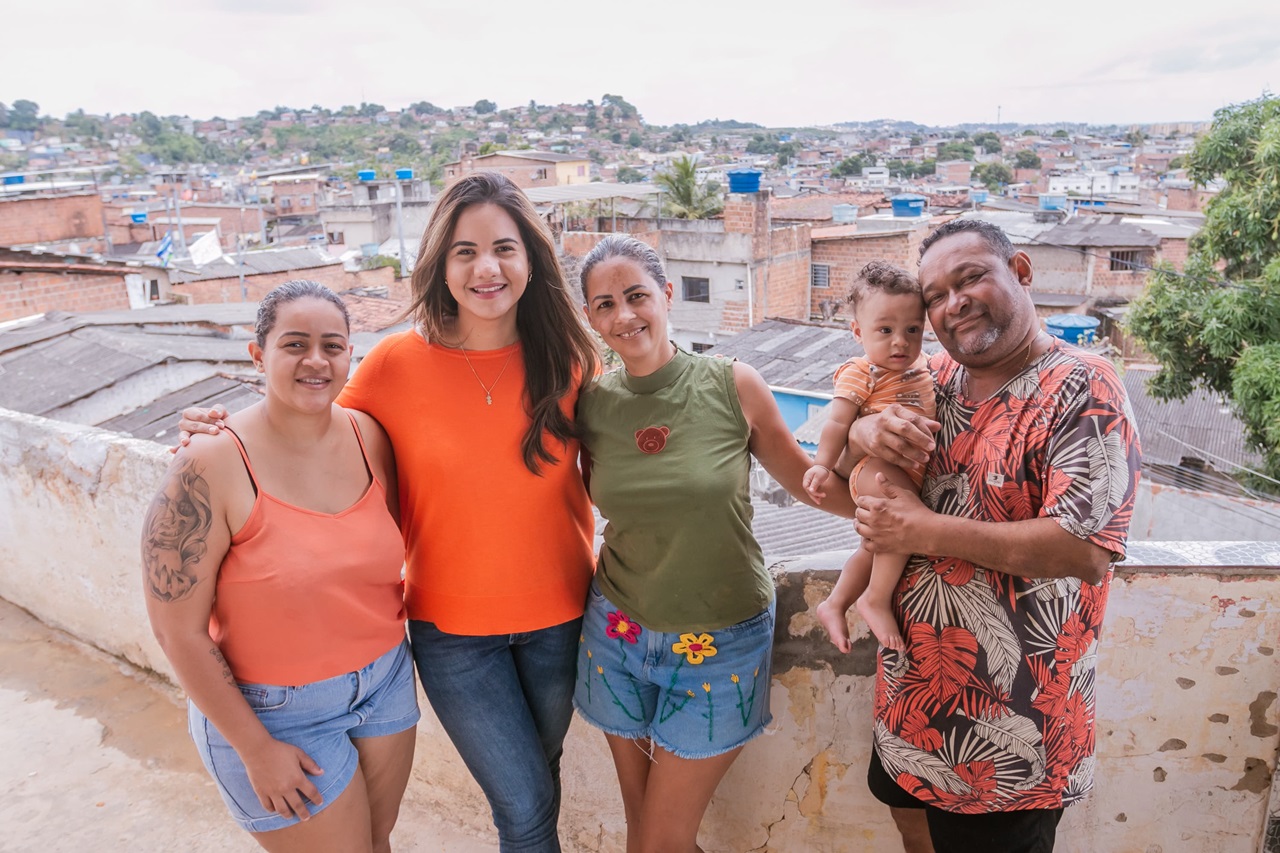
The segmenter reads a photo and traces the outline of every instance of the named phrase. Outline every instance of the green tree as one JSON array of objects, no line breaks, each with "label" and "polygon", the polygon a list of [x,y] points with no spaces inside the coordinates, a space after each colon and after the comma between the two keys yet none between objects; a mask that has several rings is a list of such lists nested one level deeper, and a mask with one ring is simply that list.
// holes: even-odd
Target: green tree
[{"label": "green tree", "polygon": [[1013,174],[1005,164],[1000,162],[978,164],[973,170],[972,175],[974,179],[982,183],[991,190],[998,190],[1003,185],[1007,185],[1013,181]]},{"label": "green tree", "polygon": [[653,180],[663,189],[665,196],[664,201],[667,212],[680,219],[706,219],[718,213],[724,208],[716,188],[703,185],[698,179],[696,161],[687,155],[671,162],[667,169],[657,174]]},{"label": "green tree", "polygon": [[379,104],[362,102],[359,109],[359,115],[372,118],[385,111],[385,107]]},{"label": "green tree", "polygon": [[633,183],[642,182],[644,178],[643,174],[638,170],[630,166],[624,165],[617,170],[617,181],[624,183]]},{"label": "green tree", "polygon": [[631,131],[627,138],[627,146],[634,148],[639,147],[643,142],[643,138],[638,131]]},{"label": "green tree", "polygon": [[990,131],[984,131],[974,135],[972,141],[976,146],[980,146],[985,153],[990,154],[1000,153],[1002,150],[1002,145],[999,135]]},{"label": "green tree", "polygon": [[832,177],[859,177],[866,164],[861,156],[857,155],[850,155],[839,162],[832,169]]},{"label": "green tree", "polygon": [[610,94],[605,94],[601,99],[601,107],[613,107],[620,118],[625,120],[638,117],[638,112],[635,106],[621,96]]},{"label": "green tree", "polygon": [[39,121],[39,107],[36,102],[25,99],[19,99],[14,101],[10,108],[9,115],[9,127],[15,130],[28,130],[33,131],[37,129]]},{"label": "green tree", "polygon": [[1205,226],[1192,240],[1183,275],[1164,265],[1150,274],[1145,294],[1130,306],[1128,327],[1163,368],[1149,383],[1150,392],[1159,399],[1182,399],[1198,386],[1229,397],[1252,445],[1262,453],[1266,474],[1280,479],[1280,98],[1266,95],[1256,100],[1218,109],[1211,130],[1198,140],[1188,159],[1189,176],[1200,186],[1220,177],[1226,186],[1205,208]]},{"label": "green tree", "polygon": [[1054,131],[1052,135],[1055,138],[1062,138],[1064,139],[1069,138],[1069,133],[1064,129],[1061,128]]},{"label": "green tree", "polygon": [[494,113],[497,109],[497,105],[492,101],[485,99],[481,99],[475,103],[473,108],[477,114],[484,115]]},{"label": "green tree", "polygon": [[1042,160],[1032,149],[1021,149],[1014,156],[1014,164],[1015,168],[1024,169],[1040,169],[1042,166]]},{"label": "green tree", "polygon": [[779,144],[776,153],[777,165],[780,167],[785,166],[796,158],[798,147],[796,143],[792,142],[788,142]]},{"label": "green tree", "polygon": [[937,154],[937,159],[942,161],[951,160],[964,160],[973,161],[975,154],[975,149],[973,143],[966,141],[950,142],[942,144],[939,148]]}]

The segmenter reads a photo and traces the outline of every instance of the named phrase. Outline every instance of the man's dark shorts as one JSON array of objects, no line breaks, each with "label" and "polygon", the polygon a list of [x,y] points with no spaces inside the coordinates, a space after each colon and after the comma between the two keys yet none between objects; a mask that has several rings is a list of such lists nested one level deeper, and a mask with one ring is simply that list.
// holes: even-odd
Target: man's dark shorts
[{"label": "man's dark shorts", "polygon": [[1040,809],[974,814],[951,813],[925,803],[903,789],[890,777],[873,747],[868,773],[868,787],[876,798],[892,808],[923,809],[926,813],[930,834],[936,853],[1052,853],[1057,827],[1063,813],[1062,809]]}]

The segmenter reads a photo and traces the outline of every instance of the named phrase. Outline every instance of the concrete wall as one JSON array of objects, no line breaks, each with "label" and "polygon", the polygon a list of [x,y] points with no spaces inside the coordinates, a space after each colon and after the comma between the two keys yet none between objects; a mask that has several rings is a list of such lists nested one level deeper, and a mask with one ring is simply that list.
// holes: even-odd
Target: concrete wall
[{"label": "concrete wall", "polygon": [[1158,484],[1145,479],[1139,482],[1130,534],[1133,540],[1216,541],[1280,541],[1280,503],[1234,497]]},{"label": "concrete wall", "polygon": [[[1280,797],[1272,790],[1280,732],[1276,696],[1280,678],[1280,544],[1233,548],[1220,542],[1136,546],[1115,579],[1101,649],[1098,788],[1087,804],[1067,811],[1056,848],[1063,853],[1110,851],[1259,853],[1268,821],[1280,833]],[[750,745],[722,783],[705,819],[701,845],[709,851],[887,851],[900,849],[888,814],[865,790],[876,647],[859,623],[852,653],[841,656],[825,641],[812,610],[827,593],[846,554],[835,552],[776,565],[779,599],[770,732]],[[48,623],[141,667],[172,675],[146,624],[136,544],[144,510],[169,458],[163,447],[110,433],[0,410],[0,595]],[[568,851],[622,851],[625,827],[604,738],[576,720],[566,748],[563,836]],[[425,802],[450,820],[479,828],[489,826],[484,800],[425,704],[412,785]]]}]

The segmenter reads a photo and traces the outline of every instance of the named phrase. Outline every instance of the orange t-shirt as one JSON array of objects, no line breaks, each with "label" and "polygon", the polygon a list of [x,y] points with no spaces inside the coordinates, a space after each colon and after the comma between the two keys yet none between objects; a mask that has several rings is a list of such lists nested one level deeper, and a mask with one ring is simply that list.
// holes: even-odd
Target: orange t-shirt
[{"label": "orange t-shirt", "polygon": [[[307,684],[361,669],[405,640],[402,578],[403,550],[396,523],[387,508],[386,493],[376,476],[359,500],[341,512],[330,514],[293,506],[266,493],[258,482],[249,458],[238,438],[232,433],[258,494],[244,526],[234,535],[217,575],[215,600],[210,619],[210,633],[238,681],[293,686]],[[352,418],[362,454],[365,445]]]},{"label": "orange t-shirt", "polygon": [[[366,412],[378,420],[392,440],[398,470],[402,526],[406,548],[406,601],[410,619],[429,621],[450,634],[481,635],[529,631],[560,624],[582,615],[595,560],[592,551],[593,519],[578,465],[579,443],[545,442],[558,461],[541,465],[541,476],[533,474],[522,461],[521,442],[530,422],[524,407],[524,366],[520,344],[496,350],[467,353],[426,342],[416,331],[388,335],[371,350],[339,397],[339,404]],[[572,417],[577,391],[562,400],[563,410]],[[492,404],[486,404],[484,388],[491,386]]]}]

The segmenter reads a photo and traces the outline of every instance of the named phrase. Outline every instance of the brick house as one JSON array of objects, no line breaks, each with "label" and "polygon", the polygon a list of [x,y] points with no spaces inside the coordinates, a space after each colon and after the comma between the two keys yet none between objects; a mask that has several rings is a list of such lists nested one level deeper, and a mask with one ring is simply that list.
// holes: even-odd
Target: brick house
[{"label": "brick house", "polygon": [[102,200],[96,192],[59,195],[39,195],[20,198],[0,199],[0,246],[40,245],[55,250],[68,249],[72,243],[78,253],[91,253],[106,249]]},{"label": "brick house", "polygon": [[920,244],[935,223],[927,217],[900,218],[900,221],[873,219],[851,224],[817,228],[812,230],[810,316],[848,320],[853,318],[848,302],[858,272],[870,261],[882,260],[912,271],[916,270]]},{"label": "brick house", "polygon": [[276,286],[290,280],[302,278],[315,281],[338,293],[357,288],[385,288],[390,290],[395,286],[394,271],[390,266],[370,270],[348,271],[340,261],[312,248],[295,248],[254,251],[243,253],[245,295],[240,290],[240,266],[236,255],[228,255],[193,272],[171,269],[172,293],[181,301],[196,304],[249,301],[256,302]]},{"label": "brick house", "polygon": [[159,267],[144,266],[129,262],[104,260],[97,256],[67,255],[0,248],[0,322],[52,311],[82,312],[142,308],[154,303],[168,301],[170,294],[168,271]]},{"label": "brick house", "polygon": [[481,171],[492,171],[502,173],[521,188],[543,187],[590,183],[590,160],[573,155],[533,150],[498,151],[483,155],[465,155],[460,160],[444,165],[444,181],[448,184],[466,175]]}]

